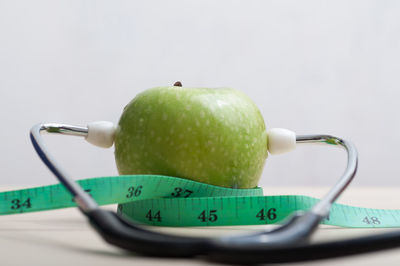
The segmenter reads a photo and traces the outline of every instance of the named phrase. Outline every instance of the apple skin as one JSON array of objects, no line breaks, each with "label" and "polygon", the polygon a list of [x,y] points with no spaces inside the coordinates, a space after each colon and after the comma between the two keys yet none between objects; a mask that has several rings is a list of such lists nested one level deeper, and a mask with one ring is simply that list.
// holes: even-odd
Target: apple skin
[{"label": "apple skin", "polygon": [[206,88],[188,88],[176,86],[169,87],[158,87],[147,90],[137,95],[124,109],[115,134],[115,157],[118,170],[121,175],[136,174],[153,174],[179,177],[219,186],[234,188],[253,188],[257,186],[268,154],[267,149],[267,135],[264,120],[259,110],[252,100],[239,91],[229,88],[210,89]]}]

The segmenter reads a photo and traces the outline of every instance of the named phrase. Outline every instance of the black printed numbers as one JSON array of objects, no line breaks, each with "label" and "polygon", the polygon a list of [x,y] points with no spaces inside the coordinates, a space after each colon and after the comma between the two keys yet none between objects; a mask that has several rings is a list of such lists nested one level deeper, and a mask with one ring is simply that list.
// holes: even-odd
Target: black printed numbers
[{"label": "black printed numbers", "polygon": [[267,219],[270,220],[275,220],[277,217],[276,213],[276,209],[275,208],[271,208],[267,210],[266,211],[263,207],[256,215],[256,219],[257,218],[261,221],[263,221]]},{"label": "black printed numbers", "polygon": [[214,222],[218,220],[218,218],[217,213],[216,215],[217,210],[210,210],[207,214],[206,210],[203,210],[198,217],[198,219],[202,222]]},{"label": "black printed numbers", "polygon": [[85,189],[84,191],[89,194],[90,197],[92,197],[91,193],[89,193],[93,190],[91,189]]},{"label": "black printed numbers", "polygon": [[[89,196],[93,198],[92,193],[91,195],[92,189],[84,189],[84,190]],[[75,199],[73,198],[70,200],[73,202],[75,202]]]},{"label": "black printed numbers", "polygon": [[171,196],[176,197],[182,197],[187,198],[194,192],[192,191],[187,189],[183,189],[179,187],[177,187],[175,188],[173,193],[171,193]]},{"label": "black printed numbers", "polygon": [[151,213],[153,212],[150,210],[149,210],[146,215],[145,217],[151,222],[154,221],[161,222],[162,220],[161,214],[160,211],[155,212]]},{"label": "black printed numbers", "polygon": [[325,219],[326,221],[330,221],[330,212],[327,217]]},{"label": "black printed numbers", "polygon": [[18,200],[20,199],[15,199],[11,201],[11,209],[16,210],[23,208],[31,208],[32,206],[30,199],[31,198],[29,198],[24,201]]},{"label": "black printed numbers", "polygon": [[132,186],[128,188],[128,194],[126,194],[126,198],[128,198],[137,197],[141,195],[142,190],[143,186],[141,185],[137,186],[136,188]]},{"label": "black printed numbers", "polygon": [[379,219],[377,219],[379,218],[374,216],[370,217],[367,216],[361,221],[367,224],[371,224],[378,225],[381,223]]}]

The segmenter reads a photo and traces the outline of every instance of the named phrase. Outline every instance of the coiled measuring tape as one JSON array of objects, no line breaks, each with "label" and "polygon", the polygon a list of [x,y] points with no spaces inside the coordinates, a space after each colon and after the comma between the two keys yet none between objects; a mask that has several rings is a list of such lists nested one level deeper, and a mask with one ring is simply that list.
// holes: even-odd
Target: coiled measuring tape
[{"label": "coiled measuring tape", "polygon": [[[319,200],[311,197],[298,195],[282,196],[263,196],[262,188],[246,189],[232,189],[210,185],[180,178],[155,175],[132,175],[128,176],[116,176],[85,179],[77,181],[96,201],[100,205],[114,204],[118,203],[118,213],[140,223],[158,226],[214,226],[237,225],[254,225],[279,223],[295,211],[309,209]],[[0,215],[15,214],[64,208],[76,206],[71,197],[70,193],[60,184],[10,191],[0,193]],[[400,210],[394,210],[363,208],[340,204],[334,204],[331,209],[329,217],[322,222],[324,224],[346,227],[369,228],[400,227]]]}]

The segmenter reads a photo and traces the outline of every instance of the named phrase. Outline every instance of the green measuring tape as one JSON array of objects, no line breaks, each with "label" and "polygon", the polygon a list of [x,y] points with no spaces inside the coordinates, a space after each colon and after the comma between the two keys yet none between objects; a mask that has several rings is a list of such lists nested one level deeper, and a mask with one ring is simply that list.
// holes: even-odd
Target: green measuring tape
[{"label": "green measuring tape", "polygon": [[[113,204],[118,203],[118,213],[140,223],[161,226],[211,226],[234,225],[254,225],[279,223],[295,211],[300,210],[309,210],[319,199],[306,196],[263,196],[262,188],[246,189],[233,189],[215,186],[184,179],[173,177],[153,175],[133,175],[127,176],[104,177],[87,179],[77,181],[96,201],[100,205]],[[4,192],[0,193],[0,215],[14,214],[71,207],[76,206],[70,194],[61,184]],[[371,228],[394,227],[400,227],[400,210],[393,210],[362,208],[340,204],[334,204],[328,218],[323,221],[324,224],[346,227]]]}]

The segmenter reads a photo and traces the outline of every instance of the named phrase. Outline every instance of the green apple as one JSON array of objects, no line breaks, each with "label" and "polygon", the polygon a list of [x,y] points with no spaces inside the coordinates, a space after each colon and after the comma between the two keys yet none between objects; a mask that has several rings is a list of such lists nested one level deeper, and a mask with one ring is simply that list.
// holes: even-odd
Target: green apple
[{"label": "green apple", "polygon": [[136,174],[154,174],[172,176],[184,178],[219,186],[234,188],[252,188],[257,186],[260,177],[268,154],[267,149],[267,135],[264,120],[259,110],[252,100],[239,91],[229,88],[212,89],[208,88],[184,88],[178,82],[170,87],[158,87],[149,89],[137,95],[124,109],[115,134],[115,157],[118,170],[121,175]]}]

